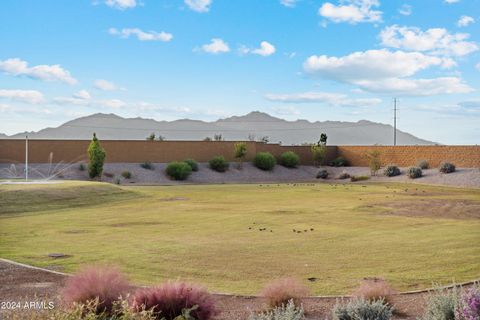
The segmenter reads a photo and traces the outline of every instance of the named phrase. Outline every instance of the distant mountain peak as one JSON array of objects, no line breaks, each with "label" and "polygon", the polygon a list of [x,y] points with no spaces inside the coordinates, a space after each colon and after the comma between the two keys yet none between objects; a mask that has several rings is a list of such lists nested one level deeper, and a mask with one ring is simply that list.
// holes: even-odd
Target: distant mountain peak
[{"label": "distant mountain peak", "polygon": [[264,121],[280,121],[284,122],[285,120],[280,118],[274,117],[264,112],[256,111],[252,111],[245,115],[241,116],[234,116],[220,120],[218,121],[229,121],[227,122],[242,121],[257,122]]}]

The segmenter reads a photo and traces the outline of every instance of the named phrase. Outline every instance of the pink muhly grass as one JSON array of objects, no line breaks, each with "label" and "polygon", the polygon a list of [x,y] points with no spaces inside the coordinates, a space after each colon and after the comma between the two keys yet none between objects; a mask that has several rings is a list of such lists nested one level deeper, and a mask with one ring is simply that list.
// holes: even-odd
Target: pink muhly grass
[{"label": "pink muhly grass", "polygon": [[383,279],[377,278],[372,278],[370,279],[364,279],[358,289],[354,292],[354,296],[362,298],[369,301],[374,301],[383,299],[387,303],[391,304],[392,295],[397,292]]},{"label": "pink muhly grass", "polygon": [[106,266],[87,266],[68,279],[61,293],[62,298],[64,302],[70,305],[74,303],[83,304],[88,304],[88,302],[98,299],[97,313],[105,312],[110,314],[113,305],[121,296],[125,296],[130,288],[130,284],[126,278],[116,267]]},{"label": "pink muhly grass", "polygon": [[269,305],[272,308],[288,304],[289,300],[293,300],[293,303],[298,306],[300,302],[300,299],[309,295],[310,291],[307,286],[303,284],[296,279],[292,278],[283,278],[274,281],[268,284],[263,290],[261,295],[266,298]]},{"label": "pink muhly grass", "polygon": [[206,289],[197,285],[176,281],[168,281],[156,287],[136,290],[132,298],[132,305],[135,309],[140,310],[144,307],[146,311],[153,309],[157,319],[162,319],[171,320],[178,316],[182,315],[182,310],[195,308],[191,311],[191,315],[194,319],[201,320],[207,320],[212,318],[216,313],[213,299]]}]

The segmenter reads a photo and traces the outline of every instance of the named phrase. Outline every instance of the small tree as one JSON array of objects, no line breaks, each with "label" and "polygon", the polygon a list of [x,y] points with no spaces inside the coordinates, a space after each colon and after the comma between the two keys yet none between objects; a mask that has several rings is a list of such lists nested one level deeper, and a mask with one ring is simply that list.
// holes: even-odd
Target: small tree
[{"label": "small tree", "polygon": [[269,141],[269,137],[267,136],[263,136],[260,140],[260,142],[264,143],[268,143]]},{"label": "small tree", "polygon": [[380,151],[376,150],[371,150],[366,153],[366,157],[368,158],[369,166],[371,173],[372,176],[376,176],[377,172],[380,170],[381,166],[380,155],[381,155]]},{"label": "small tree", "polygon": [[311,150],[314,163],[314,165],[318,167],[318,166],[322,165],[326,157],[327,153],[327,149],[326,145],[327,141],[327,135],[323,132],[320,137],[319,141],[311,146]]},{"label": "small tree", "polygon": [[209,137],[206,137],[202,140],[205,141],[211,141],[213,140]]},{"label": "small tree", "polygon": [[214,140],[217,141],[223,141],[223,139],[222,134],[214,134]]},{"label": "small tree", "polygon": [[101,146],[99,141],[96,136],[96,133],[93,133],[93,137],[88,149],[89,160],[90,160],[88,168],[90,178],[92,179],[96,177],[101,177],[103,170],[103,166],[106,155],[105,150]]},{"label": "small tree", "polygon": [[247,146],[245,142],[234,143],[234,157],[239,160],[238,168],[241,169],[242,169],[243,165],[243,162],[246,156],[247,152]]},{"label": "small tree", "polygon": [[149,141],[154,141],[156,136],[155,133],[152,133],[145,139]]},{"label": "small tree", "polygon": [[157,139],[159,141],[164,141],[165,139],[165,137],[161,135],[159,135]]}]

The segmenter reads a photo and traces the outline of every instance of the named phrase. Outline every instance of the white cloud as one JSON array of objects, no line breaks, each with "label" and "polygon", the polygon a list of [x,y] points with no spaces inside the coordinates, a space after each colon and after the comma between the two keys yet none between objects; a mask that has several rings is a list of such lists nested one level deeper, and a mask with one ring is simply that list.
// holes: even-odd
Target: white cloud
[{"label": "white cloud", "polygon": [[273,107],[272,109],[276,114],[283,115],[289,115],[291,116],[300,114],[300,111],[296,108],[292,106],[276,106],[278,107]]},{"label": "white cloud", "polygon": [[140,41],[158,41],[167,42],[173,40],[173,34],[162,31],[161,32],[151,31],[145,32],[138,28],[124,28],[120,30],[113,28],[108,29],[109,34],[118,36],[122,38],[129,38],[130,36],[134,36]]},{"label": "white cloud", "polygon": [[292,8],[293,6],[294,8],[298,0],[280,0],[280,2],[283,6]]},{"label": "white cloud", "polygon": [[184,0],[184,2],[190,9],[201,13],[208,12],[212,3],[212,0]]},{"label": "white cloud", "polygon": [[27,62],[18,58],[12,58],[0,62],[0,71],[16,76],[25,76],[29,77],[33,79],[37,79],[45,81],[60,81],[72,85],[77,83],[77,80],[72,77],[68,71],[64,69],[59,65],[38,65],[33,67],[29,67]]},{"label": "white cloud", "polygon": [[475,20],[474,18],[469,16],[464,15],[460,17],[460,18],[457,22],[457,26],[460,27],[465,27],[469,25],[470,24],[475,22]]},{"label": "white cloud", "polygon": [[100,100],[96,102],[95,103],[95,104],[103,106],[110,108],[116,109],[121,108],[127,106],[127,102],[126,104],[124,101],[117,99],[110,99],[106,100]]},{"label": "white cloud", "polygon": [[304,68],[306,72],[337,80],[348,82],[354,82],[360,79],[382,79],[396,77],[405,77],[414,75],[417,72],[432,66],[450,67],[455,65],[454,61],[448,58],[443,58],[425,55],[421,53],[397,51],[393,52],[385,49],[379,50],[370,50],[362,52],[355,52],[349,55],[341,57],[330,57],[325,55],[309,57],[304,63]]},{"label": "white cloud", "polygon": [[137,4],[136,0],[105,0],[105,4],[109,6],[120,10],[124,10],[129,8],[133,8],[137,6]]},{"label": "white cloud", "polygon": [[336,23],[346,22],[353,24],[364,22],[382,22],[382,11],[371,9],[374,7],[378,7],[381,3],[377,0],[346,0],[340,2],[339,6],[328,2],[324,3],[318,10],[319,15]]},{"label": "white cloud", "polygon": [[85,90],[81,90],[73,94],[73,97],[78,99],[82,99],[86,100],[91,99],[91,96],[89,92]]},{"label": "white cloud", "polygon": [[98,79],[94,81],[94,87],[100,90],[105,91],[112,91],[119,90],[119,88],[113,83],[109,81],[102,79]]},{"label": "white cloud", "polygon": [[392,25],[382,30],[380,34],[381,41],[384,46],[407,50],[428,52],[434,54],[457,56],[462,56],[467,55],[479,49],[478,45],[474,42],[464,41],[469,38],[469,34],[462,33],[450,34],[445,28],[433,28],[423,31],[415,27],[403,27],[396,25]]},{"label": "white cloud", "polygon": [[23,102],[31,104],[36,104],[43,103],[45,100],[43,95],[41,92],[34,90],[16,90],[0,89],[0,98],[4,98],[12,100],[17,101]]},{"label": "white cloud", "polygon": [[407,4],[403,4],[399,10],[399,13],[403,15],[408,16],[412,14],[412,6]]},{"label": "white cloud", "polygon": [[451,4],[460,2],[460,0],[444,0],[445,3]]},{"label": "white cloud", "polygon": [[376,98],[355,98],[353,99],[343,94],[326,92],[303,92],[305,93],[283,94],[268,94],[264,97],[271,101],[277,102],[288,103],[322,103],[333,106],[350,106],[357,107],[374,106],[380,104],[383,100]]},{"label": "white cloud", "polygon": [[217,38],[213,38],[209,44],[202,45],[201,50],[205,52],[214,54],[225,53],[230,51],[228,44],[221,39]]},{"label": "white cloud", "polygon": [[276,50],[275,46],[270,43],[266,41],[262,41],[259,48],[255,48],[255,49],[242,46],[239,49],[240,54],[255,54],[263,56],[269,56],[275,53],[277,51]]}]

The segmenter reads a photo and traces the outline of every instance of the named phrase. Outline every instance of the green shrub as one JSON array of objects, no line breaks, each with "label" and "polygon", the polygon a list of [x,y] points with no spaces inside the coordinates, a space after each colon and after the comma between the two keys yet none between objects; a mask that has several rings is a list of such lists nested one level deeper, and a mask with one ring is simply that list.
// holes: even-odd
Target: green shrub
[{"label": "green shrub", "polygon": [[132,176],[131,172],[127,170],[126,170],[122,172],[121,175],[122,177],[126,179],[130,179]]},{"label": "green shrub", "polygon": [[455,288],[449,291],[447,290],[436,290],[430,294],[428,298],[424,314],[421,318],[421,320],[456,320],[455,315],[455,308],[459,299],[459,290]]},{"label": "green shrub", "polygon": [[253,163],[256,167],[262,170],[271,170],[275,167],[276,163],[276,159],[275,158],[271,153],[267,152],[258,152],[254,158]]},{"label": "green shrub", "polygon": [[445,173],[446,174],[454,172],[456,168],[452,163],[446,162],[442,162],[440,165],[439,170],[441,173]]},{"label": "green shrub", "polygon": [[209,167],[213,170],[219,172],[225,172],[229,167],[229,162],[227,162],[223,156],[216,156],[209,161]]},{"label": "green shrub", "polygon": [[329,164],[330,166],[337,167],[341,167],[348,166],[349,164],[348,160],[342,157],[337,157],[336,159],[332,160]]},{"label": "green shrub", "polygon": [[79,171],[85,171],[86,169],[86,165],[82,163],[78,165],[80,166],[78,167]]},{"label": "green shrub", "polygon": [[311,151],[314,163],[314,165],[318,167],[318,166],[322,165],[325,159],[327,152],[327,147],[324,145],[315,144],[311,146]]},{"label": "green shrub", "polygon": [[148,170],[154,170],[154,167],[152,163],[147,161],[142,163],[141,162],[140,166],[145,169]]},{"label": "green shrub", "polygon": [[271,311],[258,314],[251,314],[247,320],[301,320],[305,319],[303,307],[296,307],[294,303],[291,299],[286,306],[284,305],[276,307]]},{"label": "green shrub", "polygon": [[244,142],[238,142],[240,143],[235,143],[234,148],[234,157],[237,159],[239,159],[239,163],[238,167],[241,169],[243,166],[243,162],[247,154],[247,144]]},{"label": "green shrub", "polygon": [[407,169],[407,174],[409,178],[414,179],[422,177],[423,173],[422,174],[422,169],[418,167],[411,167]]},{"label": "green shrub", "polygon": [[198,163],[193,159],[185,159],[187,160],[182,161],[186,163],[191,167],[192,171],[197,172],[199,169]]},{"label": "green shrub", "polygon": [[192,169],[190,165],[185,162],[172,162],[167,165],[165,172],[171,178],[175,180],[183,180],[187,179],[190,174],[192,173]]},{"label": "green shrub", "polygon": [[383,300],[372,301],[368,301],[363,299],[355,299],[345,304],[337,302],[332,312],[334,320],[388,320],[392,318],[393,311],[393,307],[385,304]]},{"label": "green shrub", "polygon": [[318,179],[325,179],[328,177],[328,173],[327,170],[323,169],[317,172],[316,177]]},{"label": "green shrub", "polygon": [[298,155],[294,152],[293,151],[289,151],[281,154],[280,159],[280,163],[284,166],[288,168],[294,168],[298,166],[300,161],[300,159]]},{"label": "green shrub", "polygon": [[119,185],[120,185],[122,181],[122,177],[120,176],[115,176],[113,179],[113,183]]},{"label": "green shrub", "polygon": [[384,170],[384,174],[385,176],[390,177],[397,176],[401,174],[400,170],[397,166],[393,165],[388,165]]},{"label": "green shrub", "polygon": [[351,182],[363,181],[371,179],[369,178],[371,177],[364,175],[362,176],[351,176],[350,178]]},{"label": "green shrub", "polygon": [[88,148],[88,153],[90,162],[88,166],[89,172],[89,177],[92,179],[96,177],[101,177],[103,171],[103,167],[106,155],[105,150],[101,146],[99,141],[94,132],[92,140]]},{"label": "green shrub", "polygon": [[424,170],[429,168],[429,164],[427,160],[421,160],[417,162],[417,167],[422,168],[420,169]]},{"label": "green shrub", "polygon": [[371,173],[372,176],[375,176],[380,168],[381,168],[381,164],[380,155],[381,155],[380,151],[376,150],[371,150],[366,153],[366,156],[368,159],[369,166]]}]

